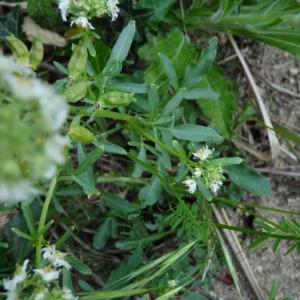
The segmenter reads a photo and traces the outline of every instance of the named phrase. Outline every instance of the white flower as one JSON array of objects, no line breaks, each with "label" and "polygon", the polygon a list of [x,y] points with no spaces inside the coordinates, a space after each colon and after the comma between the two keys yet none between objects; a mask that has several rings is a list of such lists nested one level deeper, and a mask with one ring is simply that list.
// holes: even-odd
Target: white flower
[{"label": "white flower", "polygon": [[196,167],[198,168],[195,168],[195,170],[193,174],[195,177],[201,177],[202,176],[202,172],[200,168]]},{"label": "white flower", "polygon": [[66,288],[64,288],[63,291],[64,295],[63,293],[64,300],[78,300],[78,297],[76,297],[72,294],[71,290],[70,290]]},{"label": "white flower", "polygon": [[168,283],[169,286],[172,287],[176,287],[178,284],[177,280],[169,280]]},{"label": "white flower", "polygon": [[6,294],[6,300],[17,300],[18,298],[17,299],[17,295],[16,291],[8,291]]},{"label": "white flower", "polygon": [[16,289],[18,284],[25,280],[25,279],[27,275],[26,271],[29,260],[25,260],[22,266],[18,266],[16,271],[12,279],[4,279],[3,282],[4,289],[8,291],[7,295],[7,299],[12,300],[16,299]]},{"label": "white flower", "polygon": [[17,97],[24,100],[32,100],[34,99],[38,101],[43,115],[49,126],[50,127],[56,130],[60,128],[66,120],[68,113],[68,107],[64,100],[60,97],[56,95],[52,89],[46,84],[38,80],[31,80],[26,78],[22,78],[9,74],[5,74],[4,78],[8,84],[12,93]]},{"label": "white flower", "polygon": [[60,0],[58,6],[61,13],[61,14],[63,21],[67,21],[67,17],[69,6],[70,8],[71,0]]},{"label": "white flower", "polygon": [[42,269],[35,269],[34,272],[42,277],[42,278],[45,282],[54,281],[52,280],[57,280],[59,278],[60,270],[56,270],[48,267],[46,267]]},{"label": "white flower", "polygon": [[47,168],[44,171],[42,175],[44,178],[49,179],[50,179],[56,174],[57,168],[54,164],[49,164]]},{"label": "white flower", "polygon": [[16,182],[12,184],[13,183],[9,183],[1,182],[0,185],[0,202],[12,204],[14,204],[18,202],[30,200],[35,196],[38,194],[38,189],[34,188],[31,182],[24,180],[22,181]]},{"label": "white flower", "polygon": [[204,160],[208,158],[212,153],[212,150],[208,148],[207,144],[206,146],[199,149],[194,153],[193,154],[194,158],[201,159],[199,160]]},{"label": "white flower", "polygon": [[55,268],[58,268],[63,267],[69,270],[71,267],[70,265],[64,258],[66,254],[56,250],[55,247],[56,246],[47,246],[42,249],[43,258],[46,260],[49,260]]},{"label": "white flower", "polygon": [[196,191],[197,185],[195,180],[193,179],[187,179],[184,181],[182,182],[187,186],[188,190],[188,192],[192,194]]},{"label": "white flower", "polygon": [[91,23],[90,23],[86,17],[83,17],[81,16],[75,19],[71,22],[71,26],[73,26],[73,24],[74,24],[80,27],[86,28],[95,29]]},{"label": "white flower", "polygon": [[120,10],[117,5],[118,3],[119,5],[119,1],[117,0],[107,0],[107,2],[106,3],[108,12],[112,19],[112,21],[114,21],[118,18],[118,14]]},{"label": "white flower", "polygon": [[7,72],[12,73],[16,73],[28,76],[32,74],[32,70],[31,69],[20,64],[16,61],[14,57],[12,57],[4,56],[0,54],[0,71],[3,73]]},{"label": "white flower", "polygon": [[216,194],[221,187],[222,187],[223,183],[223,182],[219,180],[214,182],[210,185],[210,187],[211,191]]},{"label": "white flower", "polygon": [[66,137],[57,134],[47,140],[45,144],[45,151],[48,157],[54,162],[60,164],[64,163],[65,158],[64,155],[64,149],[69,143],[69,139]]},{"label": "white flower", "polygon": [[64,123],[66,121],[68,113],[68,107],[64,100],[60,97],[56,96],[54,93],[49,97],[41,97],[40,99],[40,103],[41,109],[45,119],[47,120],[49,126],[53,128],[55,130],[59,129]]}]

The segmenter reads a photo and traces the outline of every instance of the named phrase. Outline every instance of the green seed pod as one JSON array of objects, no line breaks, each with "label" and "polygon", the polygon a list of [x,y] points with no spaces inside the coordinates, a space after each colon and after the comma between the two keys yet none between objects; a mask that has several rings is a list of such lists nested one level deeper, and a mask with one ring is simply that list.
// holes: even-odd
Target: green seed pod
[{"label": "green seed pod", "polygon": [[136,101],[136,100],[133,93],[128,93],[115,91],[111,91],[111,92],[106,93],[99,97],[98,102],[99,102],[105,106],[127,106],[131,103]]},{"label": "green seed pod", "polygon": [[14,35],[11,35],[7,37],[7,41],[9,46],[15,57],[21,64],[28,64],[29,58],[29,53],[27,47],[21,40],[17,39]]},{"label": "green seed pod", "polygon": [[68,65],[68,76],[73,80],[74,80],[80,76],[86,69],[87,59],[88,55],[86,43],[82,43],[84,44],[79,45],[78,44],[74,50]]},{"label": "green seed pod", "polygon": [[35,38],[33,42],[32,46],[30,50],[29,57],[29,61],[33,69],[37,69],[36,68],[42,61],[44,53],[44,48],[43,44],[40,39],[36,38]]},{"label": "green seed pod", "polygon": [[66,88],[62,94],[67,102],[75,103],[85,97],[86,93],[87,93],[87,89],[90,84],[90,82],[84,81],[80,82],[79,82],[71,86]]},{"label": "green seed pod", "polygon": [[94,135],[91,131],[86,128],[82,126],[76,125],[72,126],[71,126],[69,131],[68,134],[70,138],[74,141],[86,144],[93,142],[95,140],[95,136]]}]

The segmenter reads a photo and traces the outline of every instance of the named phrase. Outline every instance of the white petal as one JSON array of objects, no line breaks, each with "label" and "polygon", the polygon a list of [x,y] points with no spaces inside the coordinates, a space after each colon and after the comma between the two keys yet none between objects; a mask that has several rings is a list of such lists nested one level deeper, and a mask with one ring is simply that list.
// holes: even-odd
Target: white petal
[{"label": "white petal", "polygon": [[117,0],[107,0],[107,2],[106,3],[108,12],[112,19],[112,21],[114,21],[118,18],[118,14],[120,10],[117,5],[118,3],[119,5],[119,1]]},{"label": "white petal", "polygon": [[48,268],[43,268],[45,269],[35,269],[34,272],[42,277],[43,280],[47,282],[51,281],[56,280],[59,278],[60,270],[56,270]]},{"label": "white petal", "polygon": [[212,153],[212,150],[208,148],[207,144],[205,147],[199,149],[194,153],[193,154],[194,158],[201,159],[199,160],[204,160],[208,158]]},{"label": "white petal", "polygon": [[95,29],[91,23],[90,23],[86,17],[79,17],[75,19],[71,22],[71,26],[73,26],[73,24],[74,24],[80,27],[86,28]]},{"label": "white petal", "polygon": [[67,16],[69,7],[71,3],[71,0],[60,0],[58,6],[61,12],[61,14],[63,21],[67,21]]},{"label": "white petal", "polygon": [[187,186],[188,190],[188,192],[192,194],[196,191],[197,187],[196,181],[192,179],[188,179],[182,182]]},{"label": "white petal", "polygon": [[13,205],[19,202],[24,201],[32,200],[38,193],[38,190],[34,188],[31,182],[27,181],[23,180],[25,181],[20,181],[13,184],[0,183],[0,202],[4,203],[8,205]]},{"label": "white petal", "polygon": [[46,153],[50,160],[54,162],[59,164],[63,164],[65,160],[64,153],[64,149],[69,143],[69,139],[66,137],[61,136],[57,134],[58,135],[55,135],[51,138],[46,141],[45,145],[45,149]]}]

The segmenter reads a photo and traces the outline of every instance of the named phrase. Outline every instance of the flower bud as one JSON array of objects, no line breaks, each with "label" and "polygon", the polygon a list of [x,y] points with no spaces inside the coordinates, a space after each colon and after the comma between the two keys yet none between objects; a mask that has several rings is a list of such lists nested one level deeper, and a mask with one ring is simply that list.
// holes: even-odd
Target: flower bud
[{"label": "flower bud", "polygon": [[115,91],[111,91],[102,95],[98,100],[99,102],[105,106],[127,106],[131,103],[136,101],[136,100],[133,93],[128,93]]},{"label": "flower bud", "polygon": [[14,35],[11,35],[7,37],[7,41],[10,48],[13,53],[14,57],[22,64],[28,64],[29,58],[29,53],[27,47],[21,40],[17,39]]},{"label": "flower bud", "polygon": [[86,144],[93,142],[95,140],[95,136],[94,135],[91,131],[84,127],[83,126],[75,125],[76,126],[71,126],[69,131],[68,134],[70,138],[74,141]]}]

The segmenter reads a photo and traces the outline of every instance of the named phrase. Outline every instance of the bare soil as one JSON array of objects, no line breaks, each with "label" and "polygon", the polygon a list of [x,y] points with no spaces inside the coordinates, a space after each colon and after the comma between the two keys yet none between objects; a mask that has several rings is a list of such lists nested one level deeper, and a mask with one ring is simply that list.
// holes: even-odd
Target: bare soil
[{"label": "bare soil", "polygon": [[[278,123],[300,134],[300,62],[282,51],[260,44],[243,40],[238,42],[262,95],[273,123]],[[280,282],[279,292],[276,299],[282,299],[289,296],[296,300],[300,299],[300,255],[296,251],[284,256],[288,243],[284,242],[274,254],[270,242],[260,250],[250,253],[248,246],[254,238],[237,234],[247,254],[250,264],[261,287],[266,292],[266,300],[274,279]],[[263,163],[254,158],[249,157],[253,162],[254,167],[267,169],[265,175],[269,177],[273,190],[273,195],[269,198],[259,198],[250,196],[243,200],[288,210],[300,211],[300,192],[299,177],[289,176],[290,171],[300,172],[299,164],[280,158],[272,165]],[[237,58],[231,60],[221,64],[231,77],[239,82],[240,99],[241,103],[248,101],[255,101],[251,88]],[[221,299],[228,300],[239,299],[234,286],[229,286],[216,279],[214,283],[214,291]],[[245,299],[249,300],[256,299],[242,272],[239,272]],[[228,210],[232,222],[237,225],[243,225],[244,215],[236,211]],[[257,142],[263,148],[268,147],[267,135],[261,129],[262,141]],[[260,212],[278,222],[282,219],[282,215],[266,212]],[[256,145],[256,137],[251,134],[251,130],[249,130],[248,142]],[[286,170],[286,176],[274,174],[274,170]],[[235,53],[231,50],[227,50],[227,57]],[[226,48],[230,49],[230,44],[228,43]],[[299,217],[293,217],[300,222]],[[256,226],[254,219],[254,227]]]}]

